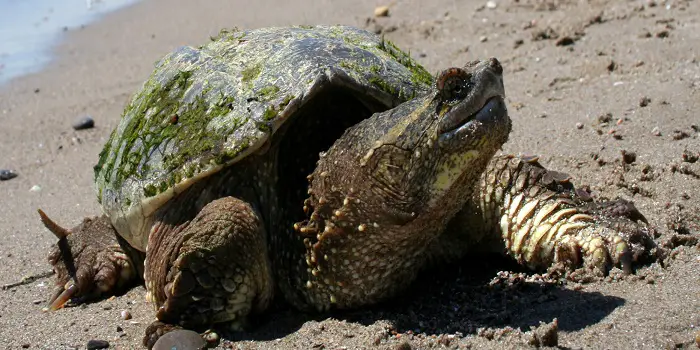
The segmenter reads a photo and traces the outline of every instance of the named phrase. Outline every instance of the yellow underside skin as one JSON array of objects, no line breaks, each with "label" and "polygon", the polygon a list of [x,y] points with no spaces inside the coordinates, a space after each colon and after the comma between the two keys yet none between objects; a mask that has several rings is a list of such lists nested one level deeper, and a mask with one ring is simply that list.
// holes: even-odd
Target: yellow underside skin
[{"label": "yellow underside skin", "polygon": [[[440,167],[437,172],[435,179],[431,187],[435,193],[446,193],[460,177],[468,166],[481,154],[475,150],[471,150],[464,153],[459,153],[451,155]],[[435,204],[435,202],[441,200],[442,196],[432,196],[431,205]]]}]

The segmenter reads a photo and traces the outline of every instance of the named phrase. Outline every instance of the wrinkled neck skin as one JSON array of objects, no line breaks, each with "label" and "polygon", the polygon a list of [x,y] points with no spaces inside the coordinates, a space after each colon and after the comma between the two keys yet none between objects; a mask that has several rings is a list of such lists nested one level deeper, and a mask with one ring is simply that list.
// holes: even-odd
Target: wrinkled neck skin
[{"label": "wrinkled neck skin", "polygon": [[475,182],[498,147],[466,147],[458,151],[447,152],[438,145],[437,117],[428,113],[436,108],[430,95],[406,103],[386,112],[375,115],[351,128],[321,157],[311,178],[310,195],[304,205],[310,219],[297,225],[297,230],[304,239],[308,280],[306,300],[321,310],[333,307],[343,309],[380,301],[396,293],[411,282],[417,269],[421,269],[426,262],[425,249],[442,232],[447,223],[462,207],[470,194]]}]

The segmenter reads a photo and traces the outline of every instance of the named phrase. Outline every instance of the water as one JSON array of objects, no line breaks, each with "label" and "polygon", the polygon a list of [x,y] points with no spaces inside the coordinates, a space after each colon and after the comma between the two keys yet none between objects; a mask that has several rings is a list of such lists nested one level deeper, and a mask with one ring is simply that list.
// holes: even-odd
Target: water
[{"label": "water", "polygon": [[98,19],[103,15],[108,12],[133,3],[138,0],[0,0],[0,86],[13,78],[38,71],[51,60],[51,48],[60,41],[66,31],[78,28]]}]

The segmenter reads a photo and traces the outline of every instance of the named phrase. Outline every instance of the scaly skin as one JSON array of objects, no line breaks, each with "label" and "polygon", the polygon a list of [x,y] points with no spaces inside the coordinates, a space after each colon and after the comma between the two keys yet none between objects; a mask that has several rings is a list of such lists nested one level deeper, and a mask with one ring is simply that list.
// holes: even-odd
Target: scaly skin
[{"label": "scaly skin", "polygon": [[458,225],[480,231],[487,241],[501,241],[499,248],[522,264],[532,269],[543,269],[558,263],[574,268],[584,265],[592,268],[603,274],[613,266],[618,266],[629,273],[634,262],[640,259],[654,244],[645,219],[637,210],[632,203],[621,200],[604,202],[593,202],[587,192],[575,189],[566,174],[547,170],[538,163],[536,158],[520,158],[508,155],[494,157],[480,179],[480,188],[460,213]]},{"label": "scaly skin", "polygon": [[156,317],[158,321],[147,330],[144,344],[151,348],[159,336],[172,329],[174,325],[192,328],[227,322],[235,329],[245,325],[248,314],[260,313],[266,309],[272,298],[274,289],[262,221],[256,211],[247,202],[229,196],[211,201],[202,208],[192,220],[181,223],[179,216],[183,212],[175,210],[168,212],[153,226],[145,263],[145,282],[147,290],[147,300],[153,302],[157,309]]}]

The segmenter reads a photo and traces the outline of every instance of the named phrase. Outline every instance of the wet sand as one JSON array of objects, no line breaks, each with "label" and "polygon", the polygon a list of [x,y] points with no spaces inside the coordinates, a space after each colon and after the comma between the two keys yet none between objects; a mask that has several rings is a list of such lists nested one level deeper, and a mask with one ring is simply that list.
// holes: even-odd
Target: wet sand
[{"label": "wet sand", "polygon": [[74,0],[59,4],[49,0],[28,0],[24,1],[0,0],[0,86],[16,77],[40,71],[52,58],[51,52],[53,47],[60,42],[64,33],[72,29],[78,29],[99,19],[105,14],[129,4],[137,2],[137,0],[112,0],[104,1],[96,0],[78,1]]},{"label": "wet sand", "polygon": [[[577,183],[589,184],[597,197],[632,199],[659,232],[658,243],[674,241],[672,254],[664,266],[657,263],[640,268],[635,276],[559,286],[497,277],[498,271],[517,271],[517,267],[498,259],[475,257],[450,268],[427,273],[414,288],[390,303],[350,313],[316,316],[285,310],[270,315],[258,328],[222,343],[221,348],[386,348],[424,348],[441,345],[462,348],[518,348],[527,346],[532,336],[515,331],[558,320],[558,344],[565,348],[633,348],[696,347],[694,338],[700,329],[700,245],[700,162],[693,160],[700,151],[700,10],[696,1],[594,1],[587,3],[560,1],[497,1],[493,9],[480,2],[403,0],[391,6],[389,17],[368,21],[378,1],[257,1],[209,1],[201,4],[187,1],[144,0],[81,29],[70,30],[65,41],[56,50],[57,60],[39,73],[15,79],[0,90],[0,167],[17,170],[19,177],[0,183],[0,238],[0,285],[12,284],[30,276],[45,276],[0,291],[0,348],[84,348],[89,339],[107,339],[114,348],[137,348],[153,313],[141,286],[115,298],[51,313],[40,312],[53,286],[45,256],[56,239],[42,227],[35,209],[42,208],[57,221],[71,227],[85,216],[99,214],[92,183],[92,165],[127,101],[151,72],[155,61],[179,45],[200,45],[225,27],[253,28],[274,25],[309,24],[347,24],[380,31],[432,71],[484,57],[497,56],[504,65],[508,107],[515,125],[505,152],[539,154],[545,166],[570,173]],[[96,128],[75,132],[70,124],[87,114],[95,118]],[[625,166],[620,151],[634,152],[637,160]],[[134,318],[122,321],[120,311],[128,309]]]}]

